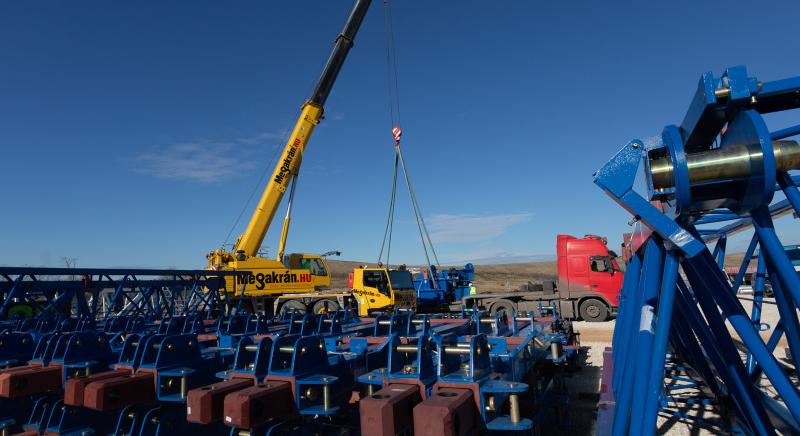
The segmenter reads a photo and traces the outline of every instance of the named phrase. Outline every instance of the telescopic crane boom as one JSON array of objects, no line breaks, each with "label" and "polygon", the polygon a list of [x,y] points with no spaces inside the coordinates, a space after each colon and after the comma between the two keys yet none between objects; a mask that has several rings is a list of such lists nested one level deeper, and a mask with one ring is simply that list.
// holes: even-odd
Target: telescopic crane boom
[{"label": "telescopic crane boom", "polygon": [[[299,117],[245,231],[237,239],[231,252],[221,248],[208,254],[209,268],[221,270],[243,270],[252,272],[242,290],[238,283],[231,283],[227,288],[229,292],[243,292],[242,296],[249,299],[274,300],[276,308],[292,296],[327,289],[330,285],[330,276],[325,259],[316,254],[291,254],[283,257],[289,225],[293,193],[303,155],[313,130],[323,117],[324,106],[372,0],[356,0],[351,12],[342,31],[336,38],[334,47],[309,99],[302,105]],[[258,251],[288,188],[290,192],[287,215],[284,221],[276,258],[270,259],[258,256]]]},{"label": "telescopic crane boom", "polygon": [[[309,100],[303,104],[300,116],[288,141],[257,207],[252,216],[246,230],[238,239],[234,247],[234,253],[242,253],[248,257],[256,255],[268,230],[285,192],[292,181],[297,175],[305,148],[314,129],[323,116],[324,106],[341,68],[353,43],[355,37],[372,0],[357,0],[342,32],[338,35],[332,52]],[[277,260],[281,260],[289,225],[285,225],[281,237]]]}]

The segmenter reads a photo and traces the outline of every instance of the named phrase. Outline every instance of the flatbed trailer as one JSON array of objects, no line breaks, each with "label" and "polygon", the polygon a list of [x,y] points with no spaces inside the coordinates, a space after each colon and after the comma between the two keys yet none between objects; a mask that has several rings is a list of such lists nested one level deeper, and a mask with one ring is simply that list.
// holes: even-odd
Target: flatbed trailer
[{"label": "flatbed trailer", "polygon": [[[466,310],[475,308],[487,310],[493,314],[503,310],[508,311],[523,312],[534,311],[543,307],[555,309],[560,317],[566,319],[582,319],[592,321],[600,321],[616,317],[618,307],[595,297],[562,297],[558,291],[551,286],[533,285],[544,287],[541,291],[531,290],[497,293],[482,293],[463,297],[461,303]],[[584,312],[588,312],[590,316],[586,317],[581,315],[581,307],[582,303]],[[451,306],[451,310],[461,310],[461,306]]]}]

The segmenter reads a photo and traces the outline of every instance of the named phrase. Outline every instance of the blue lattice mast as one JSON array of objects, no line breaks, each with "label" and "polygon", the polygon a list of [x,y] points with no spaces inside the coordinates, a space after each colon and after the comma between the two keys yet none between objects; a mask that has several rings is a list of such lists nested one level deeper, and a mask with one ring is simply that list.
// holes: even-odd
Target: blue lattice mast
[{"label": "blue lattice mast", "polygon": [[[667,126],[653,145],[636,139],[625,145],[595,176],[595,183],[639,221],[632,242],[635,253],[628,264],[609,366],[614,370],[599,414],[598,434],[654,434],[659,410],[670,397],[664,383],[666,362],[670,373],[685,364],[688,384],[695,384],[716,401],[730,429],[752,434],[772,434],[776,429],[795,433],[800,431],[800,397],[796,386],[772,354],[781,336],[785,336],[794,357],[800,350],[800,329],[796,311],[800,296],[800,280],[773,225],[773,217],[800,210],[800,194],[790,171],[800,168],[800,145],[784,139],[800,133],[800,125],[770,132],[762,115],[800,107],[800,77],[764,83],[748,76],[744,67],[733,67],[717,79],[710,73],[704,74],[681,126]],[[723,270],[728,235],[751,227],[755,230],[739,272],[730,281]],[[765,276],[769,277],[781,319],[766,344],[759,335]],[[752,312],[747,314],[736,293],[757,250],[758,260]],[[762,389],[762,373],[778,394],[777,402]],[[698,228],[714,223],[728,223],[718,229]],[[773,202],[777,190],[787,199]],[[736,347],[739,339],[745,350],[744,357]],[[705,243],[715,242],[712,252]]]}]

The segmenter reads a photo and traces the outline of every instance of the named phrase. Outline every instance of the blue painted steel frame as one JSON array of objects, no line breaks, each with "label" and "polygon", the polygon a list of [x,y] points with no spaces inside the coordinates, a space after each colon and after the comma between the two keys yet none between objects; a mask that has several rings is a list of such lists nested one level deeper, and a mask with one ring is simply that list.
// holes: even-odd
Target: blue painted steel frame
[{"label": "blue painted steel frame", "polygon": [[[762,83],[748,76],[744,67],[732,67],[717,79],[710,73],[704,74],[681,126],[665,127],[660,144],[645,147],[642,141],[632,140],[595,174],[595,183],[653,232],[635,247],[637,251],[628,264],[613,341],[611,389],[615,408],[601,408],[601,413],[614,413],[610,428],[598,428],[598,434],[654,434],[658,411],[673,398],[663,386],[665,363],[686,362],[691,375],[717,397],[717,404],[730,403],[736,412],[728,430],[741,428],[745,433],[770,434],[778,430],[800,433],[800,393],[772,355],[781,335],[785,335],[793,356],[800,356],[800,326],[796,312],[800,298],[800,280],[774,228],[773,218],[791,212],[800,213],[800,193],[797,188],[797,178],[786,172],[777,172],[771,141],[800,134],[800,125],[769,132],[761,114],[800,107],[800,77],[773,82]],[[743,143],[758,149],[764,159],[752,165],[750,178],[703,187],[702,195],[690,182],[686,155],[714,148]],[[723,271],[728,235],[753,227],[754,233],[738,272],[730,280]],[[765,277],[769,277],[781,320],[766,344],[760,336]],[[653,156],[670,156],[675,187],[654,191],[648,163]],[[736,295],[745,277],[750,261],[758,253],[752,312],[748,315]],[[774,402],[760,389],[760,375],[765,374],[783,403]],[[730,324],[747,352],[744,361],[725,322]],[[634,182],[643,174],[647,192],[636,192]],[[774,191],[781,190],[787,199],[772,203]],[[697,227],[716,223],[730,223],[715,229]],[[712,253],[705,244],[716,242]],[[718,401],[723,397],[730,398],[730,402]]]},{"label": "blue painted steel frame", "polygon": [[[25,304],[35,309],[40,317],[73,317],[103,320],[115,316],[142,316],[150,320],[177,315],[192,315],[202,313],[209,318],[227,303],[228,292],[235,291],[226,289],[225,276],[248,276],[249,272],[237,271],[132,269],[56,268],[0,267],[0,320],[5,319],[10,308],[17,304]],[[100,306],[103,290],[113,290],[105,311]],[[178,307],[178,299],[186,297],[182,307]],[[80,277],[80,279],[66,279],[66,277]]]}]

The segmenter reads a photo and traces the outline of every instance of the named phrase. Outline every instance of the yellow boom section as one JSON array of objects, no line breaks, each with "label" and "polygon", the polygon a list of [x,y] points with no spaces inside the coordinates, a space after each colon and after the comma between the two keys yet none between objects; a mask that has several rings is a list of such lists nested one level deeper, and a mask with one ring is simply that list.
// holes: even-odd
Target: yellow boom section
[{"label": "yellow boom section", "polygon": [[334,47],[310,97],[302,107],[299,118],[245,231],[236,241],[232,253],[221,248],[207,254],[210,269],[238,268],[283,268],[282,259],[284,252],[290,219],[292,198],[290,197],[276,259],[270,262],[257,256],[260,247],[287,189],[292,185],[292,192],[306,146],[314,129],[323,116],[323,108],[338,74],[353,43],[355,37],[372,0],[355,0],[354,6],[341,33],[337,36]]},{"label": "yellow boom section", "polygon": [[[323,114],[323,108],[309,101],[303,105],[300,116],[277,164],[270,180],[250,220],[246,230],[236,242],[234,252],[243,251],[247,257],[256,255],[292,178],[297,175],[305,148],[314,129],[319,122]],[[281,240],[285,240],[285,235],[281,235]]]}]

